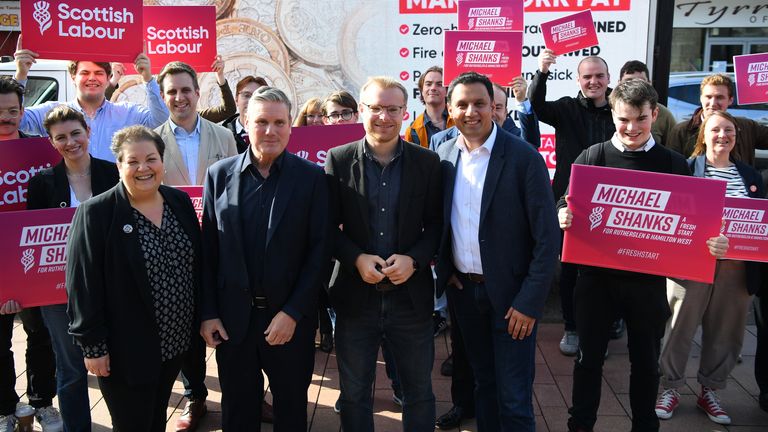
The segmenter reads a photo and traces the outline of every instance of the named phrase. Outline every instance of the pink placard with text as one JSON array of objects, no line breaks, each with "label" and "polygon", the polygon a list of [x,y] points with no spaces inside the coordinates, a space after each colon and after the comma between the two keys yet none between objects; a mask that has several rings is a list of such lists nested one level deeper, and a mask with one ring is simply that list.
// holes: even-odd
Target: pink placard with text
[{"label": "pink placard with text", "polygon": [[0,304],[10,300],[16,300],[23,307],[29,307],[65,303],[67,299],[65,287],[66,244],[75,208],[62,208],[41,210],[0,213],[0,238],[5,239],[0,254],[0,258],[4,264],[4,272],[0,287]]},{"label": "pink placard with text", "polygon": [[202,224],[203,202],[203,186],[195,185],[188,185],[186,186],[175,186],[176,188],[185,192],[189,195],[197,216],[199,223]]},{"label": "pink placard with text", "polygon": [[733,56],[738,104],[755,104],[768,102],[768,53],[736,56]]},{"label": "pink placard with text", "polygon": [[720,235],[726,182],[694,177],[573,164],[569,188],[569,206],[573,213],[573,225],[565,231],[562,260],[572,263],[658,275],[711,283],[713,279],[716,259],[709,252],[706,239]]},{"label": "pink placard with text", "polygon": [[445,32],[444,82],[450,82],[462,73],[472,71],[485,75],[492,81],[503,86],[511,84],[512,80],[521,75],[523,32],[473,31],[464,31],[456,30]]},{"label": "pink placard with text", "polygon": [[556,55],[560,55],[586,48],[598,45],[598,40],[593,21],[592,15],[590,10],[586,10],[554,20],[542,23],[540,26],[544,41],[546,47],[554,51]]},{"label": "pink placard with text", "polygon": [[321,166],[325,165],[328,150],[335,147],[363,138],[365,135],[365,131],[361,123],[350,124],[318,126],[311,126],[293,127],[291,133],[290,140],[287,147],[288,151]]},{"label": "pink placard with text", "polygon": [[485,31],[524,31],[523,8],[523,0],[459,0],[457,9],[458,17],[458,30]]},{"label": "pink placard with text", "polygon": [[726,197],[724,206],[722,232],[729,240],[729,248],[725,258],[752,261],[768,262],[768,200],[762,199]]},{"label": "pink placard with text", "polygon": [[132,62],[142,50],[142,0],[114,0],[107,2],[100,0],[23,0],[21,4],[21,13],[23,40],[23,47],[39,54],[41,58],[69,60],[75,59],[104,62]]},{"label": "pink placard with text", "polygon": [[46,138],[25,138],[14,140],[0,141],[0,212],[26,210],[28,181],[41,170],[55,166],[61,159],[60,155]]},{"label": "pink placard with text", "polygon": [[146,42],[146,53],[150,57],[152,73],[159,73],[166,64],[172,61],[181,61],[190,65],[197,72],[209,72],[217,54],[216,35],[216,6],[145,6],[143,10],[144,32],[144,38]]}]

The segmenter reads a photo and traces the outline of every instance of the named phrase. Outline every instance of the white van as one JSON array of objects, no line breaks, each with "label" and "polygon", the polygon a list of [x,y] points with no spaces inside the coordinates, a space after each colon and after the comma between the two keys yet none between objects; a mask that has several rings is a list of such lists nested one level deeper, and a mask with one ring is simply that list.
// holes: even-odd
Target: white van
[{"label": "white van", "polygon": [[[64,102],[74,99],[76,93],[73,81],[70,79],[67,67],[68,62],[63,60],[38,60],[32,67],[28,75],[28,81],[26,87],[24,105],[26,107],[37,105],[49,101],[60,101]],[[13,76],[17,67],[12,59],[9,61],[0,63],[0,75],[6,75]]]}]

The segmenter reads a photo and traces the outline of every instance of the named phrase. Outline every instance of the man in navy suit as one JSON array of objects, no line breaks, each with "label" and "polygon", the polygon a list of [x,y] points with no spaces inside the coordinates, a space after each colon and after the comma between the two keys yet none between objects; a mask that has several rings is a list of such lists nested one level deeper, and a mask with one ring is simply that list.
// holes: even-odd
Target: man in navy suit
[{"label": "man in navy suit", "polygon": [[307,391],[313,371],[316,312],[322,273],[330,260],[327,238],[329,233],[327,184],[321,168],[285,151],[291,131],[291,103],[282,91],[271,87],[260,87],[248,104],[246,123],[251,144],[248,152],[217,162],[208,169],[205,185],[203,223],[203,293],[200,307],[201,333],[208,345],[215,347],[222,393],[222,422],[224,431],[259,431],[264,382],[261,370],[265,371],[269,379],[274,405],[274,429],[281,431],[306,431]]},{"label": "man in navy suit", "polygon": [[454,306],[471,367],[475,375],[475,403],[479,431],[535,431],[535,422],[532,401],[536,329],[551,282],[559,248],[559,233],[548,173],[543,160],[531,145],[499,128],[493,121],[493,86],[488,78],[472,71],[458,76],[451,84],[448,91],[449,112],[461,134],[438,149],[443,169],[444,193],[444,227],[437,267],[439,293],[447,287],[449,300]]}]

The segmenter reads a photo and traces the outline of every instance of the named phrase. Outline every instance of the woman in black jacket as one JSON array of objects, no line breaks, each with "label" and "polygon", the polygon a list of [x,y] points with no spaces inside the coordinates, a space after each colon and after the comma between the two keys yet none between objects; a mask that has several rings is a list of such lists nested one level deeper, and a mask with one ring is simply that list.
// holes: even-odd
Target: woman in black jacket
[{"label": "woman in black jacket", "polygon": [[67,246],[66,286],[68,295],[69,331],[83,350],[86,368],[98,377],[99,385],[111,415],[115,431],[164,431],[167,405],[173,383],[180,370],[183,355],[189,347],[193,330],[195,299],[199,284],[200,231],[195,211],[187,193],[162,185],[164,144],[158,134],[142,126],[131,126],[115,133],[112,145],[121,179],[117,186],[83,203],[75,213]]}]

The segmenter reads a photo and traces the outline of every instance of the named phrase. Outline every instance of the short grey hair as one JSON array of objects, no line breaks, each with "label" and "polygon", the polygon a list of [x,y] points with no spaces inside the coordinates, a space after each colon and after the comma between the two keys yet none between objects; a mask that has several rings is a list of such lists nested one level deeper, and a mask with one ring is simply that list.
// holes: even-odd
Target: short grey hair
[{"label": "short grey hair", "polygon": [[268,86],[261,86],[253,94],[248,104],[248,112],[251,112],[252,105],[258,102],[276,102],[285,104],[288,110],[289,119],[291,116],[292,105],[290,100],[283,91],[277,88]]}]

